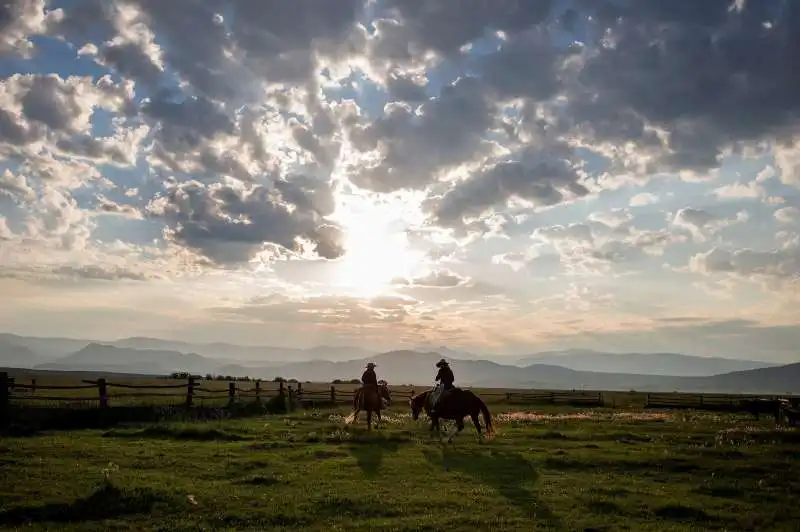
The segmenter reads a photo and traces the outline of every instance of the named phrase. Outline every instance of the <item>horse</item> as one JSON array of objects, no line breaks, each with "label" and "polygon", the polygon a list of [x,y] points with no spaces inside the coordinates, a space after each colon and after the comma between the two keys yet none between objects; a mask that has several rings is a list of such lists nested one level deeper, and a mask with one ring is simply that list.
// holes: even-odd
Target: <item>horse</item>
[{"label": "horse", "polygon": [[479,414],[483,415],[486,428],[486,437],[489,437],[495,433],[491,414],[486,405],[480,398],[471,391],[458,388],[453,388],[441,396],[435,413],[431,413],[430,395],[432,391],[427,391],[413,397],[409,401],[412,411],[412,419],[417,420],[422,409],[432,421],[430,431],[435,428],[440,439],[441,435],[439,419],[454,420],[457,426],[457,431],[448,438],[448,443],[452,443],[453,439],[465,428],[463,418],[469,415],[478,433],[479,437],[483,436],[479,418]]},{"label": "horse", "polygon": [[[391,404],[391,395],[386,383],[382,380],[377,388],[371,387],[367,388],[363,387],[355,390],[353,400],[353,411],[346,420],[347,425],[356,422],[361,409],[367,411],[367,419],[368,431],[372,431],[372,417],[373,411],[376,415],[379,423],[381,420],[381,411],[383,408],[383,401],[385,398],[387,407]],[[363,393],[366,391],[373,391],[373,393]]]},{"label": "horse", "polygon": [[786,399],[781,399],[747,398],[740,401],[739,404],[740,408],[752,414],[757,421],[760,417],[760,414],[769,414],[774,417],[776,424],[780,422],[782,415],[782,409],[786,408],[790,404]]}]

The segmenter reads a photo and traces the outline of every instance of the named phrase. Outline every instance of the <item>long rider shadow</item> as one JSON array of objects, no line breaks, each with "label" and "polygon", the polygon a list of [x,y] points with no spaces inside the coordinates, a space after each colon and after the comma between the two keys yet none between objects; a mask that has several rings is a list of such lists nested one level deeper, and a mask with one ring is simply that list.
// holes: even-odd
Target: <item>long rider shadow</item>
[{"label": "long rider shadow", "polygon": [[398,437],[374,432],[370,433],[359,431],[354,440],[349,443],[345,447],[356,460],[357,465],[362,471],[366,477],[371,478],[377,477],[385,455],[389,453],[397,453],[402,442]]},{"label": "long rider shadow", "polygon": [[428,461],[449,471],[454,470],[468,474],[478,482],[490,486],[511,503],[523,511],[528,517],[546,521],[557,529],[561,527],[560,521],[544,503],[537,499],[535,494],[523,485],[527,483],[536,482],[539,476],[529,461],[517,453],[499,452],[492,450],[466,451],[444,447],[440,454],[431,450],[424,450],[423,454]]}]

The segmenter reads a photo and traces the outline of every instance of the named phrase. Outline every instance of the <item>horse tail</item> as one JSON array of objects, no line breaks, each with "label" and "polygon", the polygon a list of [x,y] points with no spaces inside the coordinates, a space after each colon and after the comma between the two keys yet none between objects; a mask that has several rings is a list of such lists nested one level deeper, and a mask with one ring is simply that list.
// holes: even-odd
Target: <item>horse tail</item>
[{"label": "horse tail", "polygon": [[362,390],[357,388],[354,393],[353,404],[353,410],[349,416],[345,420],[345,424],[349,425],[355,422],[357,412],[359,411],[360,403],[360,398]]},{"label": "horse tail", "polygon": [[492,436],[495,432],[491,414],[488,408],[484,402],[480,398],[476,397],[478,401],[480,410],[483,416],[486,427],[487,433],[487,437]]}]

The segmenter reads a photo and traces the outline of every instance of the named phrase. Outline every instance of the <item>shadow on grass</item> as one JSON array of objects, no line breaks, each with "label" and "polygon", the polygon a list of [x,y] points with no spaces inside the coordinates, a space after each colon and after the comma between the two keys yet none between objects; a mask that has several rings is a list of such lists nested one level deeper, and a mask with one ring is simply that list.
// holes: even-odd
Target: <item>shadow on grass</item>
[{"label": "shadow on grass", "polygon": [[345,447],[348,451],[356,460],[358,466],[367,478],[375,478],[377,476],[385,455],[391,453],[396,453],[402,444],[409,441],[396,435],[385,435],[378,432],[364,433],[355,433],[354,436]]},{"label": "shadow on grass", "polygon": [[144,405],[112,406],[108,408],[100,408],[96,406],[83,407],[11,406],[9,413],[9,423],[0,433],[7,436],[35,436],[38,431],[90,429],[106,428],[125,423],[145,423],[175,421],[184,421],[188,422],[242,418],[272,414],[283,413],[280,400],[272,398],[264,402],[240,402],[224,406],[213,406],[195,405],[191,409],[179,404],[165,405]]},{"label": "shadow on grass", "polygon": [[112,430],[103,434],[104,437],[140,439],[153,439],[191,441],[242,441],[248,439],[242,436],[216,429],[186,428],[178,429],[160,426],[156,426],[134,431],[124,431]]},{"label": "shadow on grass", "polygon": [[696,523],[701,522],[708,522],[716,520],[703,510],[679,504],[673,504],[660,507],[655,510],[655,515],[662,519],[674,521],[684,521]]},{"label": "shadow on grass", "polygon": [[470,475],[476,482],[490,486],[511,503],[532,518],[545,521],[556,528],[560,527],[560,521],[545,504],[538,500],[535,494],[522,484],[534,482],[540,478],[528,460],[516,453],[488,451],[467,452],[444,447],[441,454],[428,450],[422,452],[429,462],[442,467],[447,471],[454,470]]},{"label": "shadow on grass", "polygon": [[20,507],[0,513],[0,525],[22,525],[28,523],[38,523],[51,522],[55,523],[78,522],[101,520],[136,514],[146,514],[152,512],[157,505],[165,505],[174,506],[176,502],[173,498],[148,489],[121,490],[112,485],[105,485],[88,497],[80,499],[70,503],[52,504]]}]

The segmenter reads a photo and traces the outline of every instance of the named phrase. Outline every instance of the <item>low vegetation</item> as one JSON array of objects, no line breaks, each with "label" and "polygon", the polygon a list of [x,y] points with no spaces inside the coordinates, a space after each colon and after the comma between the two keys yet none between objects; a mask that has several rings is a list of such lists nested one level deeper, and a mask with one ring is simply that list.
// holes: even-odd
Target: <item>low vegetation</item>
[{"label": "low vegetation", "polygon": [[470,426],[457,438],[454,446],[443,446],[429,436],[426,422],[411,422],[405,409],[391,411],[380,428],[368,434],[362,425],[344,426],[345,410],[310,410],[252,418],[120,425],[109,429],[42,432],[0,439],[0,528],[107,530],[283,529],[288,530],[624,530],[797,530],[800,526],[800,508],[791,503],[793,494],[800,493],[800,433],[745,414],[540,407],[534,411],[495,405],[498,433],[492,441],[478,443]]}]

